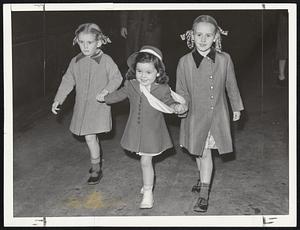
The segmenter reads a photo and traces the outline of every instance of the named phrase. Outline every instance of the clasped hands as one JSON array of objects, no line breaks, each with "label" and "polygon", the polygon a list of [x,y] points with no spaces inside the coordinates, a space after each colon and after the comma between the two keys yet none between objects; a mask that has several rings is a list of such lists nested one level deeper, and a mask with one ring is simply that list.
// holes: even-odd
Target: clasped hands
[{"label": "clasped hands", "polygon": [[108,90],[104,89],[102,91],[96,95],[96,100],[100,102],[105,102],[105,101],[104,97],[109,94]]},{"label": "clasped hands", "polygon": [[174,113],[180,115],[181,115],[187,112],[188,108],[186,104],[176,104],[178,103],[174,104],[171,106],[174,110]]}]

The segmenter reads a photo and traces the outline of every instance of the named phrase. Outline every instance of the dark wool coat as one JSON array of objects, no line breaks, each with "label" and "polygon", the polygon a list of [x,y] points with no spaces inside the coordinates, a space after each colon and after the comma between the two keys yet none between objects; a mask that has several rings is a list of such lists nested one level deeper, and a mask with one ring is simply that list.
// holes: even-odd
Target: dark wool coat
[{"label": "dark wool coat", "polygon": [[96,99],[96,95],[106,88],[110,93],[111,92],[117,89],[120,85],[122,81],[122,77],[118,68],[110,56],[102,53],[93,57],[88,57],[80,53],[72,59],[68,68],[63,77],[54,100],[62,104],[68,95],[75,86],[76,93],[75,102],[70,128],[71,132],[77,135],[82,135],[93,134],[110,131],[112,127],[111,114],[111,107],[103,103],[99,103]]},{"label": "dark wool coat", "polygon": [[237,84],[233,64],[229,54],[222,52],[217,52],[212,49],[210,53],[205,57],[201,56],[196,50],[185,55],[180,59],[177,69],[177,74],[176,91],[185,98],[188,103],[189,110],[186,117],[181,119],[180,136],[180,145],[187,149],[192,155],[202,155],[209,130],[214,138],[219,152],[221,154],[233,151],[230,127],[230,119],[225,90],[226,91],[233,111],[239,111],[244,109]]},{"label": "dark wool coat", "polygon": [[[173,146],[166,124],[164,118],[163,113],[153,108],[149,103],[147,99],[140,90],[138,81],[135,78],[134,80],[126,81],[123,88],[110,94],[105,97],[105,102],[109,104],[118,102],[128,98],[130,103],[130,112],[121,142],[122,147],[132,152],[155,153],[161,152]],[[171,96],[169,86],[153,83],[150,90],[151,94],[166,104],[169,105],[176,103]]]},{"label": "dark wool coat", "polygon": [[126,58],[134,52],[138,51],[143,45],[151,45],[161,49],[161,40],[162,40],[161,36],[162,31],[161,20],[161,12],[157,11],[147,10],[140,10],[138,11],[120,11],[120,21],[121,27],[126,27],[128,34],[126,40]]}]

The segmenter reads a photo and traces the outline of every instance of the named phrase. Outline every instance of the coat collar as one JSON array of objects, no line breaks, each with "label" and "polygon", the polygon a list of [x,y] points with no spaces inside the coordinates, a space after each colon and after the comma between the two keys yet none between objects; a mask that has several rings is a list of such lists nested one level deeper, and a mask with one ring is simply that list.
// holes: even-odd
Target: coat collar
[{"label": "coat collar", "polygon": [[[192,52],[192,55],[197,68],[199,67],[204,57],[204,56],[201,55],[197,50],[198,49],[194,49]],[[211,48],[210,52],[207,54],[207,58],[208,56],[214,63],[215,61],[216,52],[214,48]]]},{"label": "coat collar", "polygon": [[[103,51],[99,49],[100,50],[97,50],[95,54],[93,54],[90,58],[97,62],[99,65],[103,52]],[[86,57],[82,52],[80,53],[76,56],[76,58],[75,62],[77,63],[77,62],[85,57]]]}]

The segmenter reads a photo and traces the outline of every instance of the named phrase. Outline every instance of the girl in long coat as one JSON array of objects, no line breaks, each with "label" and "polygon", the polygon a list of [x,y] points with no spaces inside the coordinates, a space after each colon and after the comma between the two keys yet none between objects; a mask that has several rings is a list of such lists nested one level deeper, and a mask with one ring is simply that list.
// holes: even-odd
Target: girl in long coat
[{"label": "girl in long coat", "polygon": [[100,180],[102,176],[99,140],[96,135],[97,133],[108,132],[112,129],[111,110],[110,106],[98,102],[96,98],[104,93],[116,90],[120,85],[122,81],[122,77],[118,68],[110,56],[104,54],[100,48],[102,44],[110,42],[109,38],[104,35],[96,24],[92,23],[87,23],[79,26],[75,32],[74,44],[78,44],[81,50],[79,54],[72,59],[66,72],[63,77],[52,106],[52,111],[55,115],[59,109],[58,106],[62,104],[68,95],[75,86],[76,92],[75,103],[70,127],[70,131],[75,135],[84,136],[90,151],[91,162],[92,166],[90,170],[91,174],[87,184],[97,184]]},{"label": "girl in long coat", "polygon": [[[154,176],[152,161],[153,156],[156,156],[173,146],[162,112],[173,113],[182,113],[187,110],[187,106],[179,103],[172,97],[172,93],[167,83],[168,79],[165,73],[165,68],[162,59],[161,51],[155,47],[149,46],[143,46],[141,50],[133,54],[129,57],[127,62],[130,68],[126,75],[127,80],[122,88],[104,97],[101,101],[105,100],[107,104],[115,103],[128,98],[130,103],[130,113],[123,136],[121,140],[121,146],[125,149],[135,153],[141,156],[141,165],[143,176],[143,187],[141,191],[144,195],[139,208],[152,208],[153,204],[153,196],[152,192]],[[181,97],[181,103],[184,103],[183,99]]]},{"label": "girl in long coat", "polygon": [[217,24],[214,18],[203,14],[195,19],[193,25],[193,30],[187,32],[182,38],[187,40],[188,45],[191,49],[195,45],[193,51],[183,56],[179,61],[177,69],[177,74],[176,91],[186,99],[189,109],[186,117],[182,118],[180,130],[180,145],[186,149],[196,157],[196,161],[200,176],[197,183],[192,190],[200,192],[198,200],[194,207],[194,211],[203,212],[207,211],[209,190],[213,166],[211,154],[211,149],[216,147],[221,155],[233,151],[230,129],[230,119],[226,96],[226,90],[233,112],[233,121],[239,120],[240,116],[240,111],[243,110],[243,104],[240,95],[235,76],[233,64],[229,54],[221,51],[221,41],[220,33],[226,34]]}]

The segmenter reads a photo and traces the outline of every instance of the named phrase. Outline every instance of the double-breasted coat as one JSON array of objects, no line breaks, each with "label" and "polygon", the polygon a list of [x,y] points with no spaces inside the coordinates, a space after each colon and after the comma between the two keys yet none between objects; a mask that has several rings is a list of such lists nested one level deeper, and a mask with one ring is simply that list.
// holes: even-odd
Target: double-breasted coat
[{"label": "double-breasted coat", "polygon": [[201,156],[204,149],[209,130],[214,138],[217,147],[220,154],[233,151],[230,127],[230,119],[226,95],[226,90],[233,111],[240,111],[244,109],[237,84],[233,64],[230,55],[224,52],[218,52],[212,49],[206,57],[201,56],[195,48],[193,51],[183,56],[179,61],[177,70],[176,92],[184,97],[188,104],[189,110],[186,117],[181,119],[180,134],[180,145],[187,149],[191,154]]},{"label": "double-breasted coat", "polygon": [[109,55],[105,54],[102,51],[98,54],[91,57],[85,56],[81,53],[76,56],[72,59],[66,72],[63,77],[54,100],[62,104],[68,95],[73,90],[74,86],[76,91],[74,110],[70,126],[70,131],[77,135],[82,135],[93,134],[110,131],[112,127],[111,114],[111,107],[103,103],[99,103],[96,99],[96,95],[104,89],[108,90],[108,92],[112,92],[119,87],[123,79],[117,66]]},{"label": "double-breasted coat", "polygon": [[[153,108],[144,94],[140,91],[139,82],[135,79],[129,81],[125,81],[124,87],[106,96],[105,97],[105,103],[110,104],[115,103],[123,100],[127,98],[129,99],[130,107],[130,111],[128,119],[121,141],[121,145],[123,148],[132,152],[155,153],[160,153],[173,146],[166,124],[164,118],[163,113]],[[172,97],[169,86],[155,83],[151,85],[150,93],[157,98],[166,104],[169,105],[176,103]]]}]

